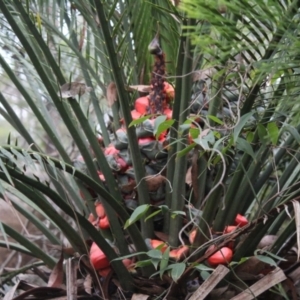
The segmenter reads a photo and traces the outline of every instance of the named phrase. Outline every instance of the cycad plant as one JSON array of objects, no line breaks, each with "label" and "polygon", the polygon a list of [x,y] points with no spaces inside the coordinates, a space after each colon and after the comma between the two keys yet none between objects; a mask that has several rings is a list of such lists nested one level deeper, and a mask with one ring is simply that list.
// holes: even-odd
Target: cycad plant
[{"label": "cycad plant", "polygon": [[[84,292],[107,298],[119,292],[130,299],[133,292],[169,299],[183,299],[198,287],[203,299],[214,287],[207,289],[207,284],[216,274],[211,271],[224,272],[220,286],[226,287],[222,300],[241,292],[238,297],[254,297],[274,286],[272,291],[287,295],[292,284],[285,284],[285,276],[297,269],[298,249],[293,257],[290,251],[299,245],[299,168],[298,83],[298,1],[207,1],[203,0],[163,1],[36,1],[0,0],[2,48],[0,59],[3,92],[11,86],[18,99],[0,91],[1,113],[19,135],[17,140],[14,133],[0,149],[0,183],[2,198],[38,228],[52,246],[42,250],[32,241],[3,222],[0,226],[3,238],[0,245],[32,255],[53,271],[49,277],[48,284],[53,293],[68,293],[63,288],[63,260],[58,258],[57,248],[67,258],[76,258],[81,271],[78,276],[92,279],[92,287]],[[9,289],[8,284],[14,275],[30,266],[3,275],[2,293]],[[249,286],[263,275],[268,276],[264,290]],[[25,121],[18,116],[22,107],[26,107]],[[67,272],[67,286],[74,283]],[[28,207],[42,215],[40,220]]]}]

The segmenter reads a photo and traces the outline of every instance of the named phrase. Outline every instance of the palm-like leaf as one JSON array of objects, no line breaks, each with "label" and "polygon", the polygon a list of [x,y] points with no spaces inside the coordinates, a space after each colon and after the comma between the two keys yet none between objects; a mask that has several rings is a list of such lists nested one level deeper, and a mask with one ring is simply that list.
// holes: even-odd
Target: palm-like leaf
[{"label": "palm-like leaf", "polygon": [[[286,72],[286,65],[281,62],[287,52],[292,52],[297,43],[290,33],[294,30],[295,25],[292,21],[296,14],[297,8],[297,2],[289,3],[290,2],[272,3],[268,8],[262,0],[251,4],[247,1],[239,2],[224,2],[226,13],[218,11],[214,3],[208,3],[204,1],[186,1],[184,6],[189,15],[201,20],[209,20],[211,36],[201,35],[201,26],[196,27],[194,38],[196,43],[200,45],[207,58],[201,67],[209,66],[221,71],[215,74],[211,86],[211,95],[213,99],[209,109],[209,114],[214,114],[218,111],[222,110],[221,105],[222,99],[231,101],[225,92],[231,85],[242,91],[241,85],[248,86],[248,91],[242,104],[241,115],[245,114],[252,109],[254,104],[263,108],[264,112],[257,120],[258,128],[254,133],[253,146],[257,151],[254,157],[250,157],[250,150],[244,154],[234,173],[229,173],[220,181],[218,174],[213,185],[230,181],[225,193],[221,184],[208,199],[203,214],[203,221],[199,222],[203,232],[208,233],[207,223],[213,226],[214,230],[221,231],[227,223],[232,223],[237,213],[244,213],[253,206],[260,206],[264,203],[268,203],[264,210],[257,209],[258,214],[266,212],[276,204],[271,200],[274,193],[280,191],[283,185],[274,184],[274,190],[269,197],[265,194],[259,194],[264,188],[270,184],[269,177],[283,157],[284,150],[280,151],[282,156],[276,155],[276,163],[272,168],[273,153],[270,147],[270,140],[258,148],[256,143],[263,138],[263,134],[271,134],[265,128],[270,129],[278,118],[278,108],[290,97],[283,77]],[[292,179],[287,168],[284,177],[280,178],[283,182],[288,178],[295,184],[299,178],[297,172]],[[262,87],[267,75],[272,77],[269,87]],[[286,128],[282,127],[280,134],[284,140]],[[221,200],[224,208],[218,210],[217,206]],[[280,193],[281,203],[288,200]],[[241,8],[247,8],[244,14],[240,14]],[[295,136],[284,144],[284,149]],[[287,116],[291,114],[281,111],[282,115]],[[259,236],[253,244],[258,245]],[[236,55],[240,55],[240,61],[236,60]],[[290,161],[290,169],[295,169]],[[224,199],[220,198],[224,193]],[[296,196],[295,192],[292,197]],[[269,164],[265,162],[269,160]]]},{"label": "palm-like leaf", "polygon": [[[83,139],[83,132],[86,134],[92,146],[97,159],[109,183],[111,192],[116,198],[120,197],[104,156],[100,150],[92,128],[96,125],[89,124],[81,108],[90,110],[84,103],[81,107],[76,103],[67,103],[58,98],[57,91],[66,81],[84,77],[86,83],[93,88],[91,95],[95,115],[101,127],[105,143],[109,143],[103,118],[95,92],[101,93],[96,87],[102,88],[102,96],[105,91],[105,85],[103,81],[110,81],[113,75],[108,72],[110,63],[107,56],[107,48],[103,47],[106,36],[99,31],[96,11],[93,5],[82,6],[82,3],[75,3],[74,7],[65,6],[63,2],[53,3],[52,7],[45,7],[42,2],[37,5],[33,2],[29,3],[29,7],[23,7],[21,3],[15,1],[12,6],[3,3],[3,13],[8,22],[7,29],[10,33],[10,26],[15,32],[31,61],[36,61],[35,68],[24,74],[29,82],[35,82],[38,75],[43,79],[30,86],[22,78],[18,78],[3,58],[2,64],[12,81],[22,94],[43,127],[48,138],[50,138],[59,155],[68,163],[72,161],[66,151],[68,144],[59,139],[60,130],[73,137],[77,147],[75,154],[79,150],[87,163],[88,169],[93,174],[94,180],[99,180],[86,143]],[[136,57],[136,52],[140,55],[147,50],[148,41],[144,42],[138,39],[135,45],[131,42],[130,35],[140,28],[149,28],[149,26],[138,26],[136,20],[128,21],[123,18],[133,6],[133,2],[125,7],[123,3],[114,2],[113,8],[105,6],[101,7],[100,12],[112,18],[112,22],[108,28],[115,37],[116,43],[110,46],[116,47],[118,60],[128,75],[133,73],[135,81],[142,71],[148,74],[150,59],[145,66],[143,56]],[[33,138],[20,122],[15,124],[19,120],[4,97],[2,101],[10,118],[15,119],[12,123],[29,144],[38,145],[35,141],[38,137]],[[59,174],[62,183],[57,182],[58,171],[51,169],[51,163],[49,172],[55,171],[52,180],[57,190],[62,192],[66,188],[74,196],[72,189],[76,184],[72,178],[65,178],[65,174]],[[109,210],[107,206],[107,212],[114,228],[114,233],[118,235],[117,242],[122,254],[126,254],[126,244],[122,239],[122,234],[113,211],[109,215]],[[55,117],[63,124],[62,129],[53,125],[49,108],[55,106],[60,115]],[[28,65],[27,58],[14,52],[14,47],[8,47],[22,63],[21,70]],[[87,34],[89,38],[89,44],[84,45],[84,39],[77,38],[78,29],[81,37]],[[138,8],[149,16],[146,3]],[[77,123],[74,119],[72,109],[78,118],[83,131],[80,130]],[[116,78],[118,86],[124,85],[123,78]],[[72,50],[74,54],[66,53],[64,43]],[[137,243],[137,249],[143,250],[143,241]],[[99,61],[103,73],[99,76],[96,72],[99,68]],[[44,41],[43,36],[48,36],[49,46]],[[152,36],[153,30],[149,29],[148,37]],[[110,27],[112,25],[118,30],[113,32]],[[14,10],[18,11],[20,18],[13,13]],[[43,14],[43,11],[51,11],[51,14]],[[151,22],[151,18],[145,18],[144,21]],[[28,13],[28,8],[32,13],[32,19]],[[89,25],[88,29],[85,28],[85,22]],[[93,56],[90,52],[92,47],[94,51]],[[43,96],[49,93],[51,98]],[[69,11],[71,11],[72,20],[70,18]],[[67,73],[67,79],[62,75]],[[122,103],[129,103],[127,99]],[[69,185],[66,180],[71,180]],[[83,22],[82,16],[86,19]],[[82,74],[78,71],[82,69]],[[64,200],[68,202],[68,197]],[[135,236],[139,235],[136,231]],[[130,43],[125,41],[129,39]]]},{"label": "palm-like leaf", "polygon": [[[298,44],[295,36],[298,31],[297,7],[299,1],[253,1],[222,1],[222,6],[203,0],[182,0],[179,8],[172,5],[170,1],[96,1],[29,1],[25,2],[0,0],[2,36],[7,52],[0,52],[0,63],[5,77],[22,98],[15,103],[6,92],[0,93],[1,113],[22,137],[22,147],[31,146],[33,151],[10,145],[1,148],[0,188],[4,198],[18,192],[20,199],[43,211],[56,227],[60,228],[77,252],[87,253],[85,238],[90,238],[97,243],[111,261],[118,257],[106,241],[86,219],[87,214],[96,212],[86,187],[92,188],[102,201],[110,221],[114,240],[122,256],[129,253],[124,225],[129,216],[123,205],[123,196],[96,137],[100,132],[105,148],[112,142],[106,127],[105,113],[110,111],[105,98],[107,84],[114,80],[118,93],[118,100],[112,108],[116,129],[120,124],[119,106],[125,125],[137,186],[139,204],[151,205],[145,178],[145,173],[134,126],[130,126],[133,97],[125,90],[128,85],[149,82],[152,59],[148,52],[148,44],[158,31],[167,61],[167,74],[176,87],[176,94],[173,106],[174,123],[169,133],[166,204],[169,210],[164,215],[164,230],[169,236],[170,245],[176,247],[182,239],[183,229],[200,228],[191,249],[191,261],[203,254],[209,243],[217,243],[211,233],[221,234],[226,226],[233,223],[237,213],[244,214],[258,223],[240,231],[235,237],[250,232],[244,243],[237,244],[233,258],[238,261],[245,256],[252,255],[260,240],[266,233],[276,234],[281,230],[281,235],[271,249],[276,254],[280,249],[279,243],[292,235],[294,228],[291,223],[284,228],[285,212],[279,213],[275,208],[291,210],[291,200],[299,197],[298,145],[300,141],[299,128],[292,127],[300,117],[297,113],[298,85]],[[135,223],[126,229],[139,254],[139,260],[144,260],[147,249],[143,239],[153,237],[153,220],[150,209],[140,220],[141,233]],[[203,122],[200,126],[195,117],[189,119],[197,128],[190,130],[185,122],[193,105],[190,101],[191,95],[195,102],[202,92],[207,96],[209,109],[204,105],[197,113]],[[33,244],[22,239],[5,224],[0,228],[28,248],[20,250],[40,258],[48,265],[53,266],[53,258],[36,251]],[[59,89],[80,83],[84,87],[91,87],[90,96],[82,95],[76,99],[61,99]],[[132,278],[119,260],[111,262],[124,288],[132,289]],[[53,244],[59,240],[16,202],[15,207],[35,224]],[[191,202],[200,214],[183,227],[182,213],[171,217],[169,213],[181,211],[187,203],[187,214],[192,215]],[[15,107],[27,107],[27,119],[37,124],[38,131],[27,128],[17,115]],[[55,212],[53,204],[64,212],[85,234],[77,234],[70,224]],[[72,162],[80,154],[85,161],[87,174],[72,166]],[[183,176],[192,164],[192,190],[187,191]],[[151,275],[152,268],[142,267],[143,275]],[[78,189],[84,190],[85,204],[78,195]],[[99,168],[105,177],[105,185],[98,177]],[[51,145],[51,158],[45,154],[49,149],[42,140]],[[191,273],[189,269],[179,281],[180,284]]]}]

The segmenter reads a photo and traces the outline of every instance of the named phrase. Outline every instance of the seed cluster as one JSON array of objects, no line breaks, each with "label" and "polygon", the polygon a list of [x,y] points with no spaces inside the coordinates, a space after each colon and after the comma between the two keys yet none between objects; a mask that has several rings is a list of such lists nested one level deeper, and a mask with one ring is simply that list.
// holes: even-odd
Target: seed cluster
[{"label": "seed cluster", "polygon": [[151,91],[149,95],[149,114],[163,114],[164,111],[167,106],[166,93],[164,92],[165,72],[165,55],[162,51],[162,53],[154,55],[155,59],[152,75],[151,80]]}]

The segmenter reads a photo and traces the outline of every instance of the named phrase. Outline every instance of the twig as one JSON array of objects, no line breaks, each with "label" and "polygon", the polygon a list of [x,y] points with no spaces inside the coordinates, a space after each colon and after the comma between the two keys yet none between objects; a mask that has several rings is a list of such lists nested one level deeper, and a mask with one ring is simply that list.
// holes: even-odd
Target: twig
[{"label": "twig", "polygon": [[230,270],[224,266],[220,264],[206,280],[194,293],[189,299],[190,300],[201,300],[205,299],[205,298],[226,275]]}]

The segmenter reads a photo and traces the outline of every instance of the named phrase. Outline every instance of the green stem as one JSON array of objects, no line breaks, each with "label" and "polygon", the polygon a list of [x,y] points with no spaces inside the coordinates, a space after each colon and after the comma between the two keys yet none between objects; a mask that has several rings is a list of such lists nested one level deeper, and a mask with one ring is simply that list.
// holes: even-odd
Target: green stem
[{"label": "green stem", "polygon": [[[168,149],[168,162],[167,175],[167,179],[172,185],[166,184],[166,205],[171,208],[173,193],[171,191],[173,184],[173,180],[175,169],[175,162],[176,144],[171,143],[177,139],[178,139],[178,131],[180,112],[181,93],[182,83],[182,78],[177,76],[175,86],[175,96],[172,115],[172,119],[175,121],[169,132],[170,136],[170,140],[171,144]],[[187,38],[188,37],[181,35],[180,42],[177,59],[176,74],[178,75],[183,73],[184,55],[181,54],[184,50],[184,46]],[[164,231],[167,235],[169,233],[170,217],[169,211],[164,214]]]},{"label": "green stem", "polygon": [[[222,107],[222,91],[225,77],[224,76],[220,76],[214,83],[216,84],[216,87],[213,87],[212,92],[212,99],[209,103],[208,115],[211,116],[216,116]],[[209,125],[214,127],[215,123],[213,120],[209,119]]]},{"label": "green stem", "polygon": [[198,167],[198,179],[197,177],[198,194],[197,198],[193,203],[193,204],[195,207],[195,208],[199,209],[205,197],[205,189],[207,181],[207,160],[204,156],[204,155],[199,154],[201,155],[198,159],[197,163]]},{"label": "green stem", "polygon": [[[249,154],[245,153],[244,153],[238,164],[238,165],[235,170],[233,177],[232,177],[225,195],[224,204],[223,203],[224,208],[223,210],[219,210],[215,220],[213,229],[216,231],[221,231],[224,229],[225,223],[228,219],[229,218],[223,218],[227,215],[223,211],[226,210],[226,212],[232,208],[232,206],[234,210],[235,205],[238,205],[238,203],[233,203],[232,199],[234,199],[236,194],[237,188],[240,184],[244,176],[244,170],[247,170],[253,159]],[[254,136],[252,143],[254,144],[258,143],[259,138],[257,132]]]},{"label": "green stem", "polygon": [[[188,107],[191,95],[191,75],[186,75],[191,73],[193,66],[193,48],[190,39],[187,39],[185,45],[185,54],[182,71],[185,76],[182,82],[180,109],[179,123],[183,123],[186,119],[189,112]],[[182,174],[186,174],[187,164],[187,156],[176,157],[176,163],[174,172],[173,183],[173,194],[171,208],[172,211],[179,211],[183,210],[184,206],[185,196],[185,180],[182,180]],[[170,219],[169,232],[169,243],[173,246],[177,246],[179,241],[178,233],[182,227],[182,223],[183,219],[178,215]],[[179,152],[185,148],[184,140],[182,143],[178,143],[176,151]],[[187,25],[192,27],[195,23],[195,20],[188,20]],[[186,132],[184,139],[186,142]]]}]

